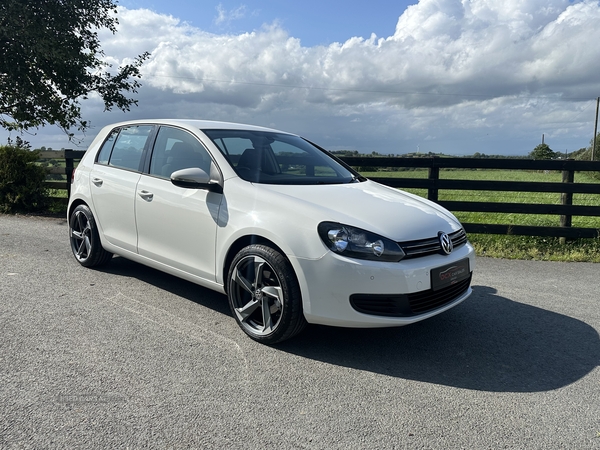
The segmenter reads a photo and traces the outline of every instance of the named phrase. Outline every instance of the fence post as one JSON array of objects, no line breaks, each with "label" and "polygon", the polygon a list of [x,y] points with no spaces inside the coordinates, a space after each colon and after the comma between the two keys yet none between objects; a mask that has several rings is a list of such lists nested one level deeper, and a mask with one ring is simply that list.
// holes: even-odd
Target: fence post
[{"label": "fence post", "polygon": [[435,163],[435,156],[431,160],[431,165],[428,170],[428,178],[430,181],[430,186],[428,189],[428,199],[435,202],[438,202],[438,188],[437,188],[439,177],[439,167]]},{"label": "fence post", "polygon": [[[562,170],[562,183],[574,183],[574,170]],[[560,227],[572,227],[572,215],[560,215]],[[571,206],[573,203],[573,193],[561,193],[561,204]],[[566,244],[566,237],[559,237],[560,244]]]},{"label": "fence post", "polygon": [[67,198],[70,199],[71,185],[71,179],[74,168],[74,157],[73,150],[68,149],[64,151],[65,155],[65,171],[67,179]]}]

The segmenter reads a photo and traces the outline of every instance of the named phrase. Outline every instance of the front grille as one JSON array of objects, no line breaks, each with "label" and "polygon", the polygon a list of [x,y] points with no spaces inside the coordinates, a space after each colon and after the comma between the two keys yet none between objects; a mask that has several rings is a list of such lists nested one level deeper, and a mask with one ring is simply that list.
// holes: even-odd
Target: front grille
[{"label": "front grille", "polygon": [[393,317],[410,317],[425,313],[434,310],[452,302],[462,295],[468,290],[471,280],[471,275],[469,278],[439,290],[434,291],[431,289],[409,294],[388,295],[370,294],[355,294],[350,297],[350,303],[355,310],[364,314]]},{"label": "front grille", "polygon": [[[406,255],[404,259],[416,258],[436,254],[443,253],[440,241],[438,237],[434,237],[432,238],[403,242],[398,243],[401,247]],[[454,248],[457,248],[467,242],[467,236],[463,228],[459,230],[449,234],[451,240]]]}]

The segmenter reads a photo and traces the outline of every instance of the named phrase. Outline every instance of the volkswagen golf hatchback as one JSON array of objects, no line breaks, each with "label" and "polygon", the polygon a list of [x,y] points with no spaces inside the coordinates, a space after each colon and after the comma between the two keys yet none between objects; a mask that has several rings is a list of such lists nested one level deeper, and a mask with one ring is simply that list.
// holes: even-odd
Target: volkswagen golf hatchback
[{"label": "volkswagen golf hatchback", "polygon": [[370,181],[320,147],[296,135],[261,127],[221,122],[192,120],[148,120],[125,122],[104,127],[92,143],[74,173],[68,211],[70,242],[76,261],[89,268],[110,262],[113,253],[227,295],[233,316],[243,331],[254,340],[272,345],[296,335],[309,323],[348,327],[379,327],[400,326],[423,320],[456,306],[471,294],[470,284],[475,254],[459,221],[449,211],[423,198]]}]

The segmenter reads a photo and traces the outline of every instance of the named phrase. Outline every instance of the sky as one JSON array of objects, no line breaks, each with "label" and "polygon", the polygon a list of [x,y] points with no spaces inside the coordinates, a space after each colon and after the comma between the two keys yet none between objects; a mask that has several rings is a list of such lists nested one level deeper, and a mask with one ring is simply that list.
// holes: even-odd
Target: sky
[{"label": "sky", "polygon": [[[35,147],[85,149],[103,126],[122,120],[152,118],[197,118],[256,124],[296,133],[330,150],[357,150],[363,153],[401,154],[430,152],[457,155],[488,154],[525,155],[543,140],[555,151],[570,152],[588,146],[593,136],[597,98],[600,94],[600,2],[585,0],[526,0],[314,1],[248,0],[244,1],[120,0],[118,13],[119,25],[115,36],[104,30],[99,33],[107,61],[115,68],[147,50],[152,54],[142,68],[142,87],[136,96],[140,105],[125,113],[118,110],[106,112],[96,95],[82,102],[82,117],[93,125],[84,135],[76,132],[77,142],[69,142],[59,128],[48,126],[22,136]],[[6,142],[9,133],[0,130],[0,142]]]}]

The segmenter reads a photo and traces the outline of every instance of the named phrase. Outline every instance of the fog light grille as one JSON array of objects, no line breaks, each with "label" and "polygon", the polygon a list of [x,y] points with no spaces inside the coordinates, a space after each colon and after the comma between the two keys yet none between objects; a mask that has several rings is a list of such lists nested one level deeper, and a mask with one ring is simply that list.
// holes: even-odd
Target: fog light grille
[{"label": "fog light grille", "polygon": [[351,306],[357,311],[365,314],[392,317],[409,317],[419,315],[439,308],[454,301],[461,296],[468,290],[471,280],[471,275],[469,278],[455,284],[439,290],[434,291],[431,289],[409,294],[388,295],[370,294],[355,294],[350,297]]}]

